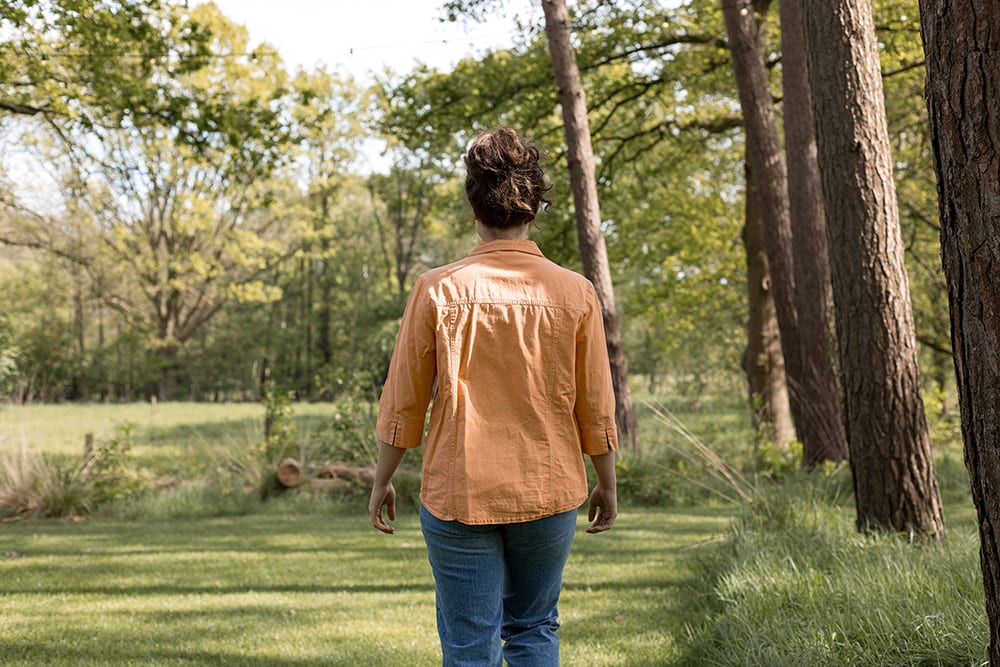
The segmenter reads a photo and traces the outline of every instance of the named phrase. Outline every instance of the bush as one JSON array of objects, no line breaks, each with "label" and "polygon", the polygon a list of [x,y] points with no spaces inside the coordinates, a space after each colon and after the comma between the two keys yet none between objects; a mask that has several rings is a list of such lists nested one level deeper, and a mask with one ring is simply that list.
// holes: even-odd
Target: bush
[{"label": "bush", "polygon": [[89,514],[97,504],[98,497],[93,485],[83,474],[82,465],[69,465],[66,461],[45,458],[24,448],[17,453],[4,453],[0,459],[0,513],[8,517],[30,518],[35,517],[69,517]]},{"label": "bush", "polygon": [[132,426],[126,423],[115,437],[105,442],[100,442],[86,458],[78,461],[35,453],[23,446],[17,453],[7,452],[0,455],[0,513],[8,517],[30,518],[34,517],[51,518],[85,516],[91,513],[102,503],[137,492],[143,486],[140,478],[128,464],[128,454],[131,447]]}]

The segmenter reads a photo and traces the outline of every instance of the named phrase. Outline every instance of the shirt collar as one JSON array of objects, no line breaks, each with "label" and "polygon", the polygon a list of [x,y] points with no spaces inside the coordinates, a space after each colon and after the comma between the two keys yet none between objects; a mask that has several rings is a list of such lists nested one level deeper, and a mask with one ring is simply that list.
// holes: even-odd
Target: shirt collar
[{"label": "shirt collar", "polygon": [[470,256],[485,254],[494,252],[511,251],[521,252],[542,257],[544,256],[534,241],[526,240],[495,240],[487,242],[480,242],[473,250],[470,254]]}]

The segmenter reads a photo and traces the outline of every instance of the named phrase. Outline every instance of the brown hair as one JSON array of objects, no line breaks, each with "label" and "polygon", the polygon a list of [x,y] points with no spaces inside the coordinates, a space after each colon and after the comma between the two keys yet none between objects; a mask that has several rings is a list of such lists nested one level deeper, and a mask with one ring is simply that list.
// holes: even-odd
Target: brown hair
[{"label": "brown hair", "polygon": [[502,228],[523,225],[533,220],[542,204],[547,208],[551,202],[543,196],[552,188],[545,183],[544,174],[539,163],[540,152],[511,127],[504,127],[492,132],[482,131],[475,137],[464,159],[467,168],[466,193],[476,218],[489,227]]}]

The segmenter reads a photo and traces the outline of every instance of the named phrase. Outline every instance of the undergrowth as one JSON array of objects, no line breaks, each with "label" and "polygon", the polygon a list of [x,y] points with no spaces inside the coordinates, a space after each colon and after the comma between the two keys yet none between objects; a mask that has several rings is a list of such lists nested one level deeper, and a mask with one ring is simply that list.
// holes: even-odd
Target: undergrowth
[{"label": "undergrowth", "polygon": [[700,598],[706,601],[703,621],[690,627],[686,665],[822,665],[827,666],[982,665],[989,634],[977,555],[977,535],[966,504],[958,514],[966,519],[951,525],[947,542],[939,546],[914,544],[906,535],[859,533],[855,528],[849,472],[843,468],[828,475],[798,473],[778,483],[759,486],[757,499],[741,508],[722,546],[702,564]]}]

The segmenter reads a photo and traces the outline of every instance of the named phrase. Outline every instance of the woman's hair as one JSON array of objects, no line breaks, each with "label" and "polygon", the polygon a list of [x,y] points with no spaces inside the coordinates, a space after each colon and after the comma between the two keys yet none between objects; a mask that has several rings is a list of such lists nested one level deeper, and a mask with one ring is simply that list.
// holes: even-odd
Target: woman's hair
[{"label": "woman's hair", "polygon": [[534,219],[542,204],[547,208],[551,202],[543,196],[552,187],[545,183],[544,174],[539,164],[540,156],[539,150],[511,128],[505,127],[492,132],[482,131],[473,140],[464,159],[467,168],[466,193],[476,218],[487,226],[497,228],[513,227],[529,223]]}]

